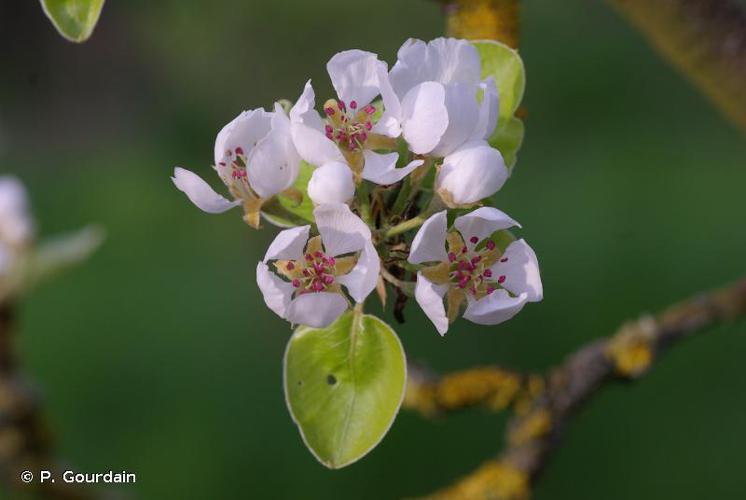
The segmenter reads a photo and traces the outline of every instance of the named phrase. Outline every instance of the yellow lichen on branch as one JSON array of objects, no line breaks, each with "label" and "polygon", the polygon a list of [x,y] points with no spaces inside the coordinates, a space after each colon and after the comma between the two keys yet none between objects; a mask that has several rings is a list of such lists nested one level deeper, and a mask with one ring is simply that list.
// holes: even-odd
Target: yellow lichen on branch
[{"label": "yellow lichen on branch", "polygon": [[519,8],[517,0],[452,0],[444,2],[447,15],[447,32],[450,36],[474,40],[495,40],[500,41],[514,48],[518,47],[519,31]]},{"label": "yellow lichen on branch", "polygon": [[492,494],[489,500],[526,500],[530,498],[529,477],[522,471],[508,464],[497,460],[487,462],[469,476],[458,482],[453,486],[425,498],[429,500],[472,500],[484,498],[483,493],[487,487]]},{"label": "yellow lichen on branch", "polygon": [[497,411],[505,408],[515,400],[522,388],[524,379],[521,375],[495,367],[480,367],[459,372],[437,379],[415,374],[409,378],[403,407],[418,411],[423,414],[429,416],[439,413],[474,406],[484,406]]}]

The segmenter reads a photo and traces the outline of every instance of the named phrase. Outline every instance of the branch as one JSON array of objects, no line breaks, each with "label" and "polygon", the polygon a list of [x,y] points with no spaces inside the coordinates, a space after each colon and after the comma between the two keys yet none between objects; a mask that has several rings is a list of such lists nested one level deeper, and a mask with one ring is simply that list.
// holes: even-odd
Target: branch
[{"label": "branch", "polygon": [[[537,478],[561,439],[564,429],[579,407],[610,381],[635,379],[644,374],[665,350],[681,340],[718,324],[746,317],[746,277],[732,286],[700,295],[670,307],[654,316],[645,316],[624,325],[611,337],[602,338],[582,347],[548,374],[546,386],[538,390],[516,389],[532,396],[529,402],[515,406],[515,412],[506,429],[506,448],[498,458],[489,461],[453,485],[428,497],[439,500],[524,500],[529,498],[531,485]],[[490,390],[482,390],[496,380],[495,375],[503,372],[497,369],[469,370],[469,371],[447,376],[434,383],[436,387],[451,387],[457,394],[449,395],[444,406],[440,397],[431,397],[432,407],[453,410],[460,406],[453,401],[467,402],[460,407],[476,403],[481,404],[491,400]],[[431,408],[415,399],[409,400],[409,407],[421,410]],[[535,377],[523,377],[526,384]],[[415,381],[414,389],[424,387]]]},{"label": "branch", "polygon": [[736,0],[610,0],[611,4],[634,24],[660,53],[682,72],[687,77],[719,108],[721,112],[746,131],[746,9]]},{"label": "branch", "polygon": [[518,47],[519,31],[519,11],[518,0],[438,0],[443,4],[447,19],[447,32],[449,36],[474,40],[484,40],[488,39],[500,41],[514,48]]},{"label": "branch", "polygon": [[[85,492],[80,488],[60,483],[48,483],[40,484],[37,477],[40,470],[57,470],[53,456],[51,435],[42,416],[39,399],[36,392],[26,380],[18,373],[17,360],[15,356],[13,329],[15,308],[9,303],[0,303],[0,486],[17,491],[33,491],[38,499],[53,500],[91,500],[98,497],[93,494]],[[28,486],[20,482],[20,473],[27,470],[34,473],[34,482]]]}]

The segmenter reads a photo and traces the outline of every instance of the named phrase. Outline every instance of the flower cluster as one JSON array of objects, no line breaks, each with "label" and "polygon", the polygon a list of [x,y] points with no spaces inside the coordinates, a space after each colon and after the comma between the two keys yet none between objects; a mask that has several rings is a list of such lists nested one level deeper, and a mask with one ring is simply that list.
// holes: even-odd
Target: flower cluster
[{"label": "flower cluster", "polygon": [[[173,182],[199,209],[216,214],[241,205],[246,223],[258,229],[262,215],[268,222],[289,227],[279,233],[257,267],[257,282],[270,309],[293,324],[327,327],[353,303],[362,304],[374,289],[385,302],[387,286],[394,288],[399,296],[412,295],[442,335],[463,310],[463,318],[479,324],[493,325],[513,317],[528,302],[542,300],[542,288],[536,256],[524,240],[515,240],[507,230],[520,225],[504,213],[487,205],[511,174],[500,151],[490,144],[500,113],[500,98],[494,75],[484,77],[481,57],[474,45],[464,40],[442,38],[431,41],[409,40],[399,49],[397,62],[391,68],[375,54],[356,49],[337,53],[326,66],[336,94],[317,109],[314,88],[309,80],[293,105],[276,104],[271,112],[260,109],[243,112],[220,131],[215,142],[214,167],[231,196],[221,196],[196,174],[182,168],[175,168]],[[458,216],[449,224],[449,212]],[[421,226],[416,235],[408,234]]]}]

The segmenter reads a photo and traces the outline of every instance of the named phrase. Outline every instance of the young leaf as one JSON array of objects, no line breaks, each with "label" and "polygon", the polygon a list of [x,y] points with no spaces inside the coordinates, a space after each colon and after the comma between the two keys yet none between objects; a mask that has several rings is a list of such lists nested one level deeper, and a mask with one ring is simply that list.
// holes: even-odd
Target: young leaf
[{"label": "young leaf", "polygon": [[492,76],[495,80],[499,94],[499,110],[498,127],[511,119],[521,102],[525,88],[525,71],[523,62],[518,52],[504,44],[494,41],[478,41],[473,43],[480,55],[482,66],[482,79]]},{"label": "young leaf", "polygon": [[334,323],[325,329],[298,328],[290,339],[285,355],[284,378],[286,400],[292,417],[299,428],[304,442],[315,457],[324,465],[332,469],[344,467],[360,459],[378,444],[391,426],[402,402],[406,381],[406,363],[403,348],[397,336],[389,326],[376,317],[356,312],[347,312]]},{"label": "young leaf", "polygon": [[500,151],[505,161],[506,166],[510,169],[515,165],[517,158],[517,154],[522,144],[524,136],[524,127],[523,123],[519,118],[513,117],[507,123],[499,124],[492,136],[489,140],[489,144]]},{"label": "young leaf", "polygon": [[99,18],[105,0],[41,0],[42,7],[45,13],[60,34],[65,38],[73,42],[81,43],[88,39],[91,35]]}]

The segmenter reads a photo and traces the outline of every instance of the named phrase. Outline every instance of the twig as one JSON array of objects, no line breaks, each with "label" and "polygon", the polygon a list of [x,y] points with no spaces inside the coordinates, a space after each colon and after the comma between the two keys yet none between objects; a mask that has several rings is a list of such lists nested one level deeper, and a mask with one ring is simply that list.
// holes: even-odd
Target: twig
[{"label": "twig", "polygon": [[728,117],[746,131],[746,9],[736,0],[610,0],[611,4],[634,24],[661,54],[682,72],[687,77]]},{"label": "twig", "polygon": [[[38,499],[53,500],[91,500],[100,496],[60,482],[40,484],[38,476],[40,470],[57,471],[58,467],[55,462],[53,456],[51,435],[41,414],[39,400],[35,390],[18,372],[17,361],[13,344],[14,306],[9,303],[0,303],[0,486],[17,491],[33,492]],[[34,475],[33,483],[26,485],[21,482],[20,475],[22,471],[31,471]]]},{"label": "twig", "polygon": [[447,32],[449,36],[475,40],[483,40],[488,39],[501,41],[514,48],[518,47],[519,31],[519,0],[438,0],[443,4],[447,19]]},{"label": "twig", "polygon": [[[529,394],[531,399],[515,406],[515,414],[508,424],[506,435],[506,448],[498,458],[489,461],[453,485],[426,498],[442,500],[522,500],[529,498],[531,484],[536,480],[562,436],[565,426],[578,408],[610,381],[637,378],[645,373],[662,352],[677,342],[718,324],[746,317],[746,277],[732,286],[700,295],[673,306],[654,316],[645,316],[624,325],[611,337],[602,338],[580,348],[546,376],[546,388],[516,389],[515,394]],[[409,399],[409,407],[428,413],[428,408],[451,410],[475,404],[487,404],[497,393],[491,387],[497,387],[495,374],[510,373],[494,369],[471,370],[422,384],[415,376],[408,390],[417,392],[428,386],[425,399]],[[440,395],[449,386],[454,393],[445,399]],[[529,382],[533,377],[520,377]]]}]

